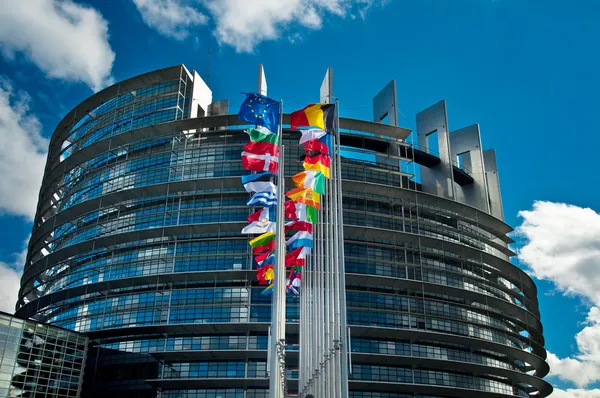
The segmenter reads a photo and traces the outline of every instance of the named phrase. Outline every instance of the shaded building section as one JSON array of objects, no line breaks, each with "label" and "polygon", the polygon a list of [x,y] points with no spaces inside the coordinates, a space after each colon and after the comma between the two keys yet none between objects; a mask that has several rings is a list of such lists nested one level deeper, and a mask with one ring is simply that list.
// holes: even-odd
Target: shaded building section
[{"label": "shaded building section", "polygon": [[80,395],[86,357],[88,338],[84,335],[60,328],[28,320],[21,319],[0,311],[0,397],[79,397]]},{"label": "shaded building section", "polygon": [[[128,79],[88,97],[63,119],[52,137],[17,306],[18,315],[86,334],[91,340],[85,376],[84,397],[261,398],[268,396],[267,355],[271,303],[255,280],[255,266],[247,237],[239,234],[251,212],[239,177],[250,173],[241,166],[240,154],[248,140],[244,125],[230,113],[227,100],[215,101],[210,90],[197,73],[178,65]],[[374,121],[341,118],[343,219],[348,322],[351,345],[350,397],[357,398],[466,398],[547,397],[553,389],[542,379],[549,372],[535,284],[529,276],[509,261],[512,228],[503,222],[500,186],[494,152],[482,151],[477,125],[450,132],[444,100],[417,115],[418,145],[407,143],[411,130],[397,126],[396,86],[391,82],[375,102]],[[288,295],[286,367],[290,393],[297,393],[299,298]],[[286,178],[302,170],[302,149],[297,145],[299,132],[284,127]],[[325,101],[333,101],[333,75],[329,69],[319,94]],[[263,70],[259,70],[259,88],[267,90]],[[287,113],[282,123],[290,125]]]}]

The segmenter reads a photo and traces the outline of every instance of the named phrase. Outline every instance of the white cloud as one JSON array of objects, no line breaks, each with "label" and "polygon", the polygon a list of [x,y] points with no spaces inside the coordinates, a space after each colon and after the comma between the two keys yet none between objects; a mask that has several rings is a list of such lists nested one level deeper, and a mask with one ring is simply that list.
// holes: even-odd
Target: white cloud
[{"label": "white cloud", "polygon": [[583,208],[567,204],[538,201],[534,203],[533,210],[519,212],[519,216],[523,217],[524,221],[516,230],[516,235],[522,235],[528,242],[519,252],[519,259],[529,267],[533,276],[540,279],[553,281],[560,290],[568,294],[579,295],[589,300],[596,305],[600,306],[600,241],[600,214],[589,208]]},{"label": "white cloud", "polygon": [[222,0],[216,1],[204,0],[204,3],[211,13],[215,21],[216,28],[214,33],[219,43],[230,45],[240,52],[252,52],[256,45],[264,41],[278,39],[283,29],[296,29],[297,25],[310,29],[321,29],[324,16],[331,15],[343,17],[354,2],[349,0],[256,0],[252,2],[252,7],[248,6],[247,0]]},{"label": "white cloud", "polygon": [[[367,12],[374,4],[386,4],[390,0],[254,0],[250,1],[246,0],[161,0],[157,2],[149,0],[133,0],[140,11],[145,22],[164,35],[180,39],[189,35],[191,26],[208,24],[208,18],[192,5],[201,4],[212,18],[214,25],[214,34],[220,44],[230,45],[240,52],[252,52],[257,45],[264,41],[276,40],[282,37],[295,37],[300,27],[315,30],[322,28],[324,19],[331,16],[344,18],[358,13],[364,18]],[[180,32],[176,25],[183,25]]]},{"label": "white cloud", "polygon": [[586,322],[586,327],[576,335],[576,340],[578,351],[574,356],[566,358],[560,358],[552,353],[548,353],[548,360],[551,370],[550,376],[555,376],[566,382],[571,382],[580,387],[584,387],[599,380],[600,380],[600,320],[598,316],[600,312],[599,307],[592,307],[589,312]]},{"label": "white cloud", "polygon": [[28,238],[24,245],[25,248],[22,252],[13,254],[14,260],[8,263],[0,261],[0,311],[11,313],[14,313],[15,305],[17,301],[20,284],[20,280],[25,262],[26,259]]},{"label": "white cloud", "polygon": [[160,33],[165,36],[180,40],[185,39],[189,34],[192,27],[205,24],[207,21],[207,17],[196,9],[182,1],[176,0],[133,0],[145,23],[152,28],[156,29]]},{"label": "white cloud", "polygon": [[11,59],[18,53],[22,53],[49,77],[70,81],[82,81],[96,92],[112,82],[111,71],[115,56],[108,42],[108,25],[100,13],[91,7],[81,5],[68,0],[17,0],[0,7],[0,49],[5,57]]},{"label": "white cloud", "polygon": [[552,393],[550,398],[600,398],[600,389],[589,390],[575,389],[570,389],[564,390],[558,389],[554,389],[553,395]]},{"label": "white cloud", "polygon": [[24,216],[31,220],[34,216],[41,182],[45,165],[48,142],[41,134],[41,125],[37,118],[29,113],[30,98],[26,93],[16,92],[11,83],[4,78],[0,78],[0,177],[0,213],[5,213]]},{"label": "white cloud", "polygon": [[[519,260],[528,267],[531,274],[536,278],[552,281],[561,292],[568,295],[575,295],[584,299],[590,306],[584,328],[575,337],[578,351],[571,357],[561,358],[549,352],[548,359],[551,369],[551,375],[572,383],[579,387],[584,387],[600,380],[600,271],[600,214],[591,209],[560,203],[538,201],[534,203],[533,210],[518,212],[524,221],[516,230],[516,236],[525,239],[525,244],[518,254]],[[600,397],[600,390],[560,390],[552,397]]]}]

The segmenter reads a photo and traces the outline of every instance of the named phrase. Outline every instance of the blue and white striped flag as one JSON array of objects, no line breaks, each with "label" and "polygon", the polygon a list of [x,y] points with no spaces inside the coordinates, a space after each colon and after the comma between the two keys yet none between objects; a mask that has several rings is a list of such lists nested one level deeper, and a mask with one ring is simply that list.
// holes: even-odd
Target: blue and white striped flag
[{"label": "blue and white striped flag", "polygon": [[257,192],[247,201],[247,205],[251,207],[254,206],[258,206],[271,207],[276,206],[277,202],[277,195],[272,192]]}]

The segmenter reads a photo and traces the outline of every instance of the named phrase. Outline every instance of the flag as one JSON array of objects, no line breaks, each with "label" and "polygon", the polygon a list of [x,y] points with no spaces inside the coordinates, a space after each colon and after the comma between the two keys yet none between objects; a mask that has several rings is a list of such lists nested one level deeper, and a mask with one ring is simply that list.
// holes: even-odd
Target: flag
[{"label": "flag", "polygon": [[257,263],[261,266],[270,265],[274,265],[276,261],[276,259],[275,255],[271,254],[265,258],[265,259],[259,262],[257,260]]},{"label": "flag", "polygon": [[287,192],[285,195],[295,202],[304,204],[317,209],[320,209],[320,195],[311,189],[296,188]]},{"label": "flag", "polygon": [[273,132],[278,131],[280,115],[280,103],[272,99],[257,93],[244,93],[246,97],[241,106],[238,114],[238,118],[243,121],[253,124],[263,126]]},{"label": "flag", "polygon": [[323,104],[319,103],[317,104],[310,104],[300,110],[291,113],[290,118],[291,129],[295,129],[300,126],[309,126],[318,127],[323,130],[327,130],[326,127],[330,128],[332,133],[334,127],[335,119],[335,104]]},{"label": "flag", "polygon": [[244,147],[244,152],[250,153],[258,155],[264,155],[266,154],[275,156],[279,156],[279,148],[277,145],[267,142],[248,142]]},{"label": "flag", "polygon": [[327,135],[327,134],[324,130],[320,129],[309,129],[307,130],[300,130],[302,135],[299,141],[300,146],[301,145],[307,142],[317,139],[317,140]]},{"label": "flag", "polygon": [[272,264],[267,264],[257,269],[257,275],[256,273],[257,280],[261,281],[265,280],[273,280],[274,278],[274,265]]},{"label": "flag", "polygon": [[290,290],[295,294],[299,294],[296,288],[300,287],[301,283],[302,276],[302,272],[300,267],[293,267],[290,271],[290,273],[286,281],[286,286],[288,293]]},{"label": "flag", "polygon": [[267,171],[274,174],[278,174],[278,164],[279,160],[278,156],[267,154],[263,154],[261,155],[248,152],[242,152],[242,164],[245,169],[253,171]]},{"label": "flag", "polygon": [[297,219],[301,221],[305,221],[315,223],[318,221],[318,211],[314,208],[306,205],[302,203],[297,203],[293,201],[287,201],[284,203],[285,209],[285,218]]},{"label": "flag", "polygon": [[243,176],[241,177],[242,183],[247,192],[270,192],[275,194],[276,190],[276,176],[268,172],[259,173]]},{"label": "flag", "polygon": [[312,234],[304,231],[300,231],[287,240],[286,244],[289,248],[294,249],[300,247],[304,247],[313,248],[313,239]]},{"label": "flag", "polygon": [[288,253],[285,257],[285,266],[287,267],[298,266],[304,266],[305,264],[305,259],[306,255],[304,253],[301,257],[301,254],[304,248],[303,247],[299,247]]},{"label": "flag", "polygon": [[246,202],[247,206],[251,206],[250,207],[262,205],[262,206],[270,208],[277,205],[277,195],[273,192],[257,192]]},{"label": "flag", "polygon": [[[300,277],[296,279],[301,279],[302,271],[303,271],[302,267],[296,266],[295,266],[291,268],[288,277],[288,281],[292,281],[294,278],[299,276]],[[300,284],[296,285],[299,286],[299,285]]]},{"label": "flag", "polygon": [[256,255],[260,255],[260,254],[265,252],[269,253],[275,249],[276,244],[275,240],[273,240],[264,245],[258,246],[253,247],[253,254]]},{"label": "flag", "polygon": [[323,173],[326,178],[330,178],[330,157],[326,155],[319,155],[315,156],[306,156],[303,163],[304,170],[310,170],[319,171]]},{"label": "flag", "polygon": [[259,265],[263,265],[263,263],[267,263],[271,262],[274,263],[275,256],[271,254],[273,253],[271,252],[266,252],[255,256],[255,260]]},{"label": "flag", "polygon": [[247,226],[242,229],[241,234],[263,234],[269,232],[276,233],[276,222],[264,222],[256,221],[251,223]]},{"label": "flag", "polygon": [[329,155],[329,146],[325,143],[318,140],[320,139],[314,139],[306,142],[304,146],[304,150],[307,152],[324,154],[325,155]]},{"label": "flag", "polygon": [[325,178],[324,174],[319,171],[309,170],[298,173],[292,177],[296,187],[305,189],[309,188],[316,192],[320,194],[325,194]]},{"label": "flag", "polygon": [[267,232],[251,240],[250,240],[249,244],[251,247],[262,246],[267,244],[275,239],[275,233],[271,232]]},{"label": "flag", "polygon": [[247,130],[251,142],[266,142],[277,145],[278,143],[278,135],[270,130],[263,126],[257,126],[256,128],[252,128]]},{"label": "flag", "polygon": [[295,295],[299,295],[299,291],[293,285],[289,283],[287,283],[286,286],[286,292],[288,293],[292,292]]},{"label": "flag", "polygon": [[332,134],[328,134],[318,139],[319,142],[324,144],[325,145],[329,148],[332,148],[333,146],[333,141]]},{"label": "flag", "polygon": [[268,208],[264,208],[262,209],[257,211],[251,214],[248,218],[248,223],[257,222],[266,222],[270,221],[270,212]]},{"label": "flag", "polygon": [[274,284],[271,284],[261,292],[261,295],[266,296],[272,295],[273,291]]},{"label": "flag", "polygon": [[311,233],[313,232],[313,224],[305,221],[294,220],[285,224],[285,231],[305,231]]}]

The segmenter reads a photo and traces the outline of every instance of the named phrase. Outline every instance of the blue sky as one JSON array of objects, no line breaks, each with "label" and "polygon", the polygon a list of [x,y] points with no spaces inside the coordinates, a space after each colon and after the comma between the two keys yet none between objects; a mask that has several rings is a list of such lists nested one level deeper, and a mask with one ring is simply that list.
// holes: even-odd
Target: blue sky
[{"label": "blue sky", "polygon": [[594,165],[600,140],[595,119],[600,103],[598,69],[600,61],[600,2],[589,0],[570,2],[554,0],[252,0],[254,9],[236,13],[245,0],[161,0],[83,1],[37,0],[34,13],[26,10],[35,0],[21,0],[0,9],[0,172],[7,177],[0,187],[0,276],[14,285],[22,257],[23,246],[31,229],[30,220],[44,162],[44,146],[60,119],[75,105],[105,85],[148,71],[180,63],[205,75],[208,71],[208,51],[211,50],[209,83],[215,99],[230,99],[232,112],[241,101],[240,91],[255,90],[257,64],[265,64],[270,96],[283,99],[286,112],[318,100],[318,89],[327,66],[334,68],[334,93],[340,99],[342,116],[371,119],[371,98],[393,78],[397,81],[401,126],[414,128],[416,113],[441,99],[447,99],[451,130],[479,122],[484,148],[495,148],[498,160],[506,221],[514,227],[522,226],[520,237],[521,265],[537,276],[543,320],[554,375],[549,379],[561,389],[554,397],[600,397],[600,347],[593,343],[600,340],[600,282],[593,271],[600,266],[598,243],[600,239],[600,186]]}]

